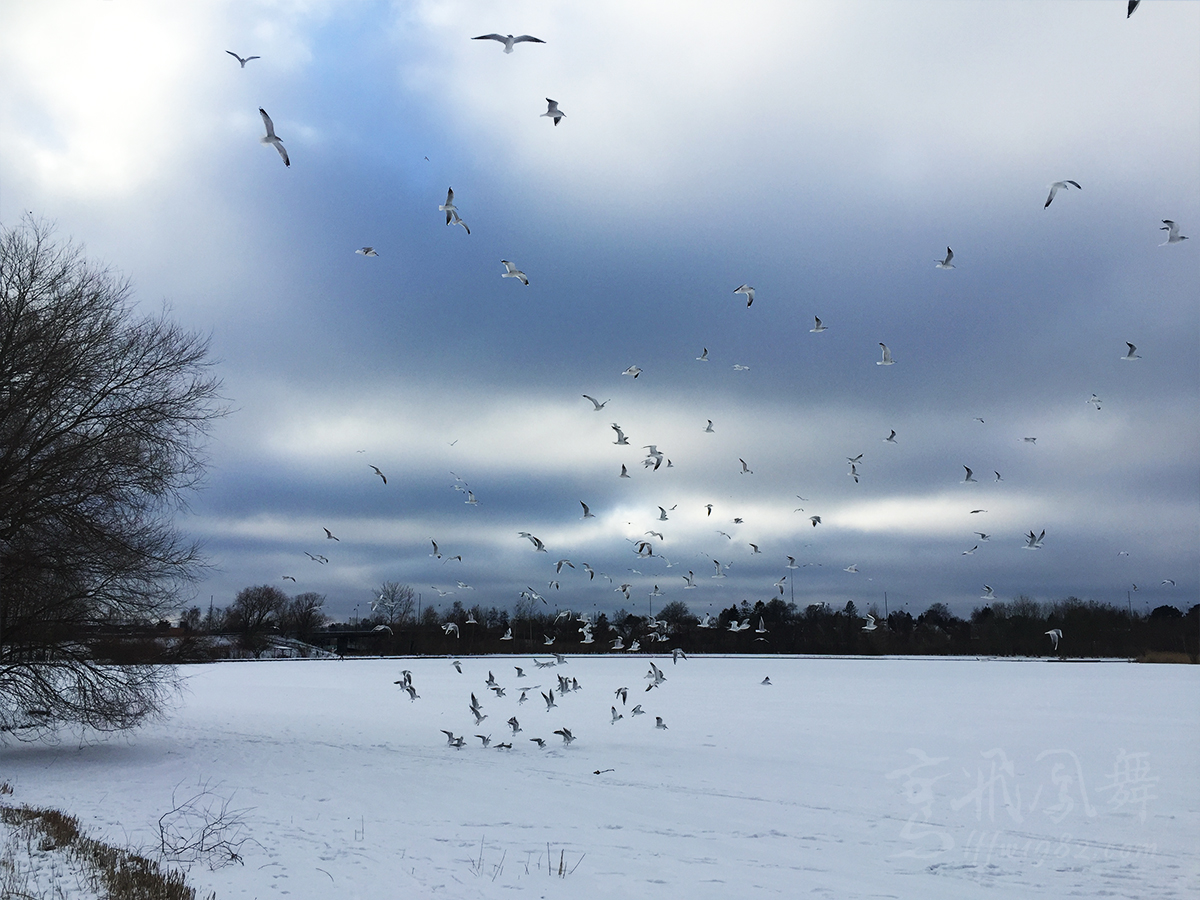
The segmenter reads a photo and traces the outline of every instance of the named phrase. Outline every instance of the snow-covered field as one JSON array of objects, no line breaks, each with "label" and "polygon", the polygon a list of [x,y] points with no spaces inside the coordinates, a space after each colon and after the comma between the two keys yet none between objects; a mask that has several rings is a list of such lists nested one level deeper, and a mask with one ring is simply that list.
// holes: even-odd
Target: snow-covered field
[{"label": "snow-covered field", "polygon": [[[18,745],[0,749],[0,777],[16,788],[9,802],[60,807],[113,843],[155,848],[158,817],[202,786],[243,813],[243,865],[191,867],[191,883],[220,897],[422,897],[719,898],[775,896],[944,898],[1062,896],[1200,897],[1199,668],[1103,662],[755,657],[655,659],[668,680],[647,692],[648,657],[576,657],[555,668],[537,668],[529,657],[463,658],[461,675],[446,658],[231,663],[184,668],[188,692],[168,720],[99,744]],[[413,701],[393,683],[407,667],[420,697]],[[473,691],[488,717],[477,728],[468,705]],[[576,678],[582,689],[559,696],[558,675]],[[468,738],[462,750],[450,747],[440,728]],[[507,692],[500,698],[484,684],[490,671]],[[540,692],[553,686],[557,707],[548,711]],[[553,732],[565,726],[577,737],[569,747]],[[506,720],[515,714],[522,730],[514,739]],[[522,705],[518,688],[538,686]],[[613,695],[628,686],[628,704]],[[612,704],[625,718],[611,723]],[[475,734],[492,735],[487,750]]]}]

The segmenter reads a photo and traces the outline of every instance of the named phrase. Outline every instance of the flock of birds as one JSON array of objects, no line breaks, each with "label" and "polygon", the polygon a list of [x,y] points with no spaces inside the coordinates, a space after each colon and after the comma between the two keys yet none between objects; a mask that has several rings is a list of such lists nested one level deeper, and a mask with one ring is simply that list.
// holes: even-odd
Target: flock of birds
[{"label": "flock of birds", "polygon": [[[635,560],[660,559],[668,569],[676,565],[661,552],[667,538],[658,523],[668,521],[677,507],[659,506],[654,525],[638,538],[630,539]],[[447,189],[445,200],[436,207],[444,216],[445,226],[459,225],[468,236],[472,231],[461,216],[453,187]],[[492,34],[478,35],[473,40],[498,42],[503,45],[504,53],[511,54],[518,43],[545,44],[543,40],[533,35]],[[655,444],[642,445],[647,455],[640,461],[647,472],[674,468],[673,460]],[[266,110],[259,108],[265,130],[262,143],[273,146],[286,166],[291,166],[289,155]],[[585,561],[580,571],[591,583],[598,574],[617,586],[612,589],[631,599],[632,582],[599,572]],[[1063,179],[1051,183],[1042,209],[1049,209],[1059,194],[1083,190],[1082,185],[1074,179]],[[1175,221],[1163,218],[1161,230],[1168,233],[1164,245],[1177,245],[1188,239]],[[546,591],[560,589],[559,579],[566,569],[577,569],[571,559],[563,556],[554,565],[554,576],[547,581]],[[515,279],[528,286],[531,279],[512,260],[500,260],[504,268],[501,277]],[[848,475],[858,485],[863,474],[863,452],[847,457]],[[646,620],[651,625],[647,640],[665,640],[670,630],[666,623],[655,620],[652,613]],[[1036,551],[1043,547],[1047,531],[1029,530],[1025,538],[1024,549]],[[474,492],[462,478],[454,474],[454,488],[466,494],[465,504],[476,508],[479,502]],[[556,127],[566,116],[555,100],[546,97],[547,109],[541,116],[550,118]],[[732,294],[745,298],[747,310],[754,305],[756,291],[750,283],[744,283],[733,289]],[[546,544],[534,534],[522,530],[517,536],[529,541],[534,553],[550,553]],[[732,563],[719,560],[717,554],[707,554],[714,569],[711,579],[722,579]],[[880,358],[875,365],[887,367],[899,364],[886,343],[879,342]],[[945,256],[934,261],[936,269],[946,271],[955,269],[953,248],[947,246]],[[629,437],[619,422],[611,422],[616,446],[631,446]],[[973,545],[961,553],[972,556],[983,543],[992,540],[988,532],[976,530]],[[434,549],[430,555],[446,563],[455,560],[462,562],[462,554],[443,554],[436,540],[431,540]],[[585,644],[593,642],[591,617],[580,614],[582,640]],[[589,403],[596,414],[604,412],[610,402],[585,393],[581,398]],[[640,642],[624,643],[628,636],[619,633],[613,644],[613,650],[640,650]],[[683,582],[682,589],[694,589],[699,585],[693,569],[677,575]],[[543,593],[531,586],[520,593],[527,599],[550,606]],[[1133,342],[1126,342],[1127,350],[1119,359],[1132,362],[1142,358]],[[636,380],[644,370],[636,364],[627,367],[620,374]],[[789,571],[771,586],[782,596],[788,583]],[[829,328],[819,317],[815,317],[811,333],[821,335]],[[589,503],[579,500],[584,520],[597,518]],[[753,470],[745,459],[738,458],[739,474],[753,477]],[[243,57],[232,51],[225,51],[237,60],[241,69],[258,56]],[[729,629],[732,633],[750,629],[749,620],[731,623]],[[965,471],[964,484],[978,483],[973,468],[963,465]],[[372,247],[366,246],[354,251],[365,257],[378,257],[378,252]],[[863,631],[873,631],[880,626],[873,616],[867,616]],[[320,564],[328,564],[328,556],[305,552],[309,559]],[[881,441],[893,445],[900,443],[893,428]],[[456,623],[446,623],[446,635],[459,637],[459,629]],[[454,589],[431,585],[440,598],[454,593]],[[985,585],[981,600],[996,600],[992,586]],[[368,466],[386,487],[388,477],[376,466]],[[1062,636],[1058,628],[1047,633],[1056,648]],[[628,463],[622,463],[617,478],[631,478]],[[758,543],[746,542],[751,556],[763,553]],[[705,346],[696,360],[701,363],[709,363],[709,350]],[[566,686],[560,678],[559,697],[564,696],[577,688]],[[822,515],[814,514],[807,518],[814,528],[822,524]],[[794,556],[787,556],[787,570],[801,568]],[[1102,401],[1093,393],[1087,402],[1100,411]],[[715,627],[711,616],[706,614],[700,623],[701,628]],[[472,710],[480,723],[481,707],[472,695]],[[767,630],[761,618],[755,633],[764,640]],[[554,695],[553,690],[544,695],[548,710],[554,706]],[[417,695],[409,680],[400,682],[415,700]],[[463,739],[447,732],[450,743],[461,747]],[[715,533],[730,541],[735,539],[726,530],[714,529]],[[651,601],[663,593],[656,583],[649,595]],[[714,434],[714,422],[710,418],[702,432]],[[563,729],[560,734],[566,744],[572,740],[570,730]],[[514,736],[520,729],[514,716],[509,722]],[[857,574],[858,566],[852,563],[844,568],[846,573]],[[472,590],[468,583],[456,581],[457,590]],[[705,504],[706,517],[713,516],[714,504]],[[326,540],[339,541],[329,529],[325,529]],[[747,371],[748,366],[735,362],[734,371]],[[972,515],[986,515],[987,509],[970,509]],[[1131,16],[1138,2],[1130,2],[1127,14]],[[735,517],[730,521],[735,525],[743,524],[743,517]],[[999,471],[994,471],[995,482],[1004,481]],[[1036,444],[1036,437],[1024,437],[1025,443]],[[510,629],[500,640],[512,640]],[[621,718],[614,705],[613,722]],[[522,689],[520,702],[525,702],[527,689]],[[490,738],[477,734],[487,747]],[[546,636],[546,646],[554,642],[553,636]],[[641,570],[630,567],[629,571],[642,576]],[[652,663],[651,673],[662,674]],[[660,680],[652,683],[648,690],[661,684]],[[794,512],[806,512],[804,506]],[[797,494],[802,503],[808,500]],[[283,576],[294,582],[294,576]],[[559,664],[566,660],[558,656]],[[984,423],[982,416],[975,420]],[[497,696],[504,696],[501,688]]]},{"label": "flock of birds", "polygon": [[[566,703],[569,696],[584,689],[576,677],[546,672],[546,678],[554,676],[555,684],[531,684],[521,681],[528,678],[524,666],[514,665],[516,684],[507,687],[499,682],[491,669],[482,685],[495,696],[488,704],[504,701],[505,708],[498,713],[485,712],[485,705],[471,689],[466,707],[471,719],[461,735],[450,729],[440,729],[447,739],[447,746],[460,750],[471,742],[471,731],[481,749],[514,750],[514,742],[527,741],[545,750],[550,739],[536,733],[549,726],[530,726],[531,720],[537,717],[536,712],[523,712],[523,705],[540,697],[546,714],[561,715],[559,701]],[[614,688],[609,723],[613,727],[627,718],[631,721],[652,714],[643,707],[649,700],[629,705],[630,688],[625,684]],[[668,681],[667,674],[651,659],[642,693],[647,694],[662,687]],[[422,698],[413,681],[413,672],[405,668],[394,682],[414,702]],[[502,740],[493,741],[494,732],[482,724],[491,717],[496,722],[506,713],[512,713],[504,724],[509,729]],[[570,661],[562,654],[554,653],[553,658],[544,661],[534,658],[533,663],[538,671],[564,666]],[[548,732],[561,738],[562,746],[568,747],[577,737],[570,727],[561,726]],[[673,665],[688,657],[678,648],[671,652]],[[656,730],[668,730],[668,726],[661,715],[654,715]],[[450,663],[460,676],[464,673],[464,663],[457,658]],[[759,684],[766,686],[772,685],[768,675]],[[536,735],[523,738],[516,737],[529,731]],[[525,726],[521,722],[519,716],[525,716]]]}]

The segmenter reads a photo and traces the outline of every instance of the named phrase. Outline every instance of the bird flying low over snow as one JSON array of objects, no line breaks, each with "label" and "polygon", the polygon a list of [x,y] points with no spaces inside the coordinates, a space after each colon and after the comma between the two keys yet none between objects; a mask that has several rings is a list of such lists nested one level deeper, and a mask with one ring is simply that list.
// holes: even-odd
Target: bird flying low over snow
[{"label": "bird flying low over snow", "polygon": [[936,268],[941,269],[952,269],[956,267],[952,263],[952,259],[954,258],[954,254],[951,248],[947,246],[947,252],[946,256],[943,260],[937,261]]},{"label": "bird flying low over snow", "polygon": [[373,247],[367,246],[354,251],[357,255],[362,255],[366,257],[377,257],[378,254]]},{"label": "bird flying low over snow", "polygon": [[504,53],[511,54],[515,44],[523,42],[545,43],[546,42],[531,35],[523,35],[515,36],[511,34],[503,35],[493,33],[474,37],[471,40],[493,40],[504,44]]},{"label": "bird flying low over snow", "polygon": [[1082,187],[1076,182],[1070,179],[1062,181],[1057,181],[1051,184],[1049,190],[1049,194],[1044,205],[1044,209],[1048,207],[1054,199],[1060,189],[1067,190],[1070,185],[1078,189]]},{"label": "bird flying low over snow", "polygon": [[1188,239],[1188,237],[1180,234],[1178,225],[1172,220],[1163,219],[1163,225],[1159,230],[1168,231],[1168,240],[1159,246],[1164,246],[1170,244],[1176,244]]},{"label": "bird flying low over snow", "polygon": [[861,630],[869,632],[873,631],[877,629],[876,621],[874,616],[868,613],[867,620],[867,624],[864,625]]},{"label": "bird flying low over snow", "polygon": [[885,366],[894,364],[891,352],[885,343],[880,342],[879,345],[882,351],[882,359],[875,364]]},{"label": "bird flying low over snow", "polygon": [[507,260],[501,260],[502,264],[506,266],[506,272],[502,274],[502,278],[518,278],[524,285],[528,285],[529,281],[525,273],[517,268],[513,263]]},{"label": "bird flying low over snow", "polygon": [[636,379],[641,374],[642,370],[636,365],[632,365],[621,373],[623,375],[630,375]]},{"label": "bird flying low over snow", "polygon": [[259,56],[249,56],[244,58],[232,51],[225,51],[225,52],[235,58],[240,63],[240,67],[244,69],[247,62],[262,58]]},{"label": "bird flying low over snow", "polygon": [[1062,637],[1062,633],[1061,629],[1054,628],[1044,633],[1051,638],[1053,650],[1057,650],[1058,644]]},{"label": "bird flying low over snow", "polygon": [[290,167],[290,160],[281,140],[275,133],[273,123],[270,117],[264,109],[260,107],[259,111],[264,123],[266,131],[266,135],[260,139],[261,143],[273,145],[280,155],[284,162],[286,167]]},{"label": "bird flying low over snow", "polygon": [[743,284],[734,290],[735,294],[741,293],[747,297],[747,307],[749,308],[753,303],[755,296],[755,289],[751,286],[747,284]]},{"label": "bird flying low over snow", "polygon": [[815,323],[814,327],[809,331],[812,333],[819,333],[827,330],[827,326],[824,325],[819,317],[814,317]]},{"label": "bird flying low over snow", "polygon": [[1120,359],[1129,361],[1142,358],[1136,354],[1136,346],[1130,342],[1126,342],[1128,349],[1127,353]]},{"label": "bird flying low over snow", "polygon": [[565,117],[565,113],[560,110],[558,106],[558,102],[549,98],[546,98],[548,105],[548,110],[539,117],[551,117],[555,126],[557,126],[562,118]]}]

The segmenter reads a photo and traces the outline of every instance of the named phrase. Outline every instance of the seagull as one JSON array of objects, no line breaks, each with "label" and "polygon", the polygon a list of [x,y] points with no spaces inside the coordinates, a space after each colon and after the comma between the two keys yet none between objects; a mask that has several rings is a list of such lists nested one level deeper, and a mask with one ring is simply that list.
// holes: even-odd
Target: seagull
[{"label": "seagull", "polygon": [[565,728],[558,729],[552,732],[561,736],[565,745],[569,745],[575,738],[570,729]]},{"label": "seagull", "polygon": [[529,740],[538,744],[539,748],[545,749],[545,740],[541,738],[530,738]]},{"label": "seagull", "polygon": [[882,349],[882,357],[881,361],[877,361],[876,365],[893,365],[894,361],[891,353],[888,347],[883,343],[881,341],[879,345]]},{"label": "seagull", "polygon": [[979,532],[973,532],[978,536],[981,541],[990,541],[990,534]]},{"label": "seagull", "polygon": [[986,592],[982,595],[980,599],[991,600],[995,600],[997,599],[991,586],[984,585],[984,590]]},{"label": "seagull", "polygon": [[753,471],[749,469],[747,464],[744,459],[738,458],[742,468],[741,474],[753,474]]},{"label": "seagull", "polygon": [[445,203],[438,206],[438,210],[446,212],[446,219],[445,224],[448,225],[452,222],[452,213],[457,212],[457,208],[453,203],[454,193],[451,186],[448,191]]},{"label": "seagull", "polygon": [[656,729],[667,730],[668,726],[664,722],[662,718],[656,715]]},{"label": "seagull", "polygon": [[1159,230],[1168,231],[1168,240],[1159,246],[1164,246],[1168,244],[1176,244],[1188,239],[1188,237],[1179,234],[1179,226],[1172,220],[1162,220],[1164,224]]},{"label": "seagull", "polygon": [[1127,9],[1127,19],[1130,17],[1140,4],[1141,0],[1128,0]]},{"label": "seagull", "polygon": [[852,463],[851,466],[851,470],[848,475],[854,478],[856,484],[859,483],[859,477],[857,472],[856,465]]},{"label": "seagull", "polygon": [[531,35],[523,35],[515,36],[511,34],[505,35],[493,34],[482,35],[472,38],[472,40],[493,40],[504,44],[504,53],[511,54],[516,43],[527,42],[544,43],[546,42]]},{"label": "seagull", "polygon": [[947,253],[944,259],[936,262],[936,268],[941,269],[952,269],[956,267],[952,263],[952,259],[954,258],[954,254],[951,248],[947,246]]},{"label": "seagull", "polygon": [[616,423],[611,423],[611,428],[617,433],[617,440],[612,443],[617,445],[628,445],[628,440],[620,426]]},{"label": "seagull", "polygon": [[631,716],[645,715],[645,712],[642,707],[641,704],[637,704],[631,711]]},{"label": "seagull", "polygon": [[739,364],[735,364],[731,367],[736,371],[747,371],[751,368],[748,366]]},{"label": "seagull", "polygon": [[1024,442],[1032,444],[1036,444],[1037,438],[1035,437],[1027,437],[1023,438]]},{"label": "seagull", "polygon": [[380,477],[385,485],[388,483],[386,477],[379,468],[373,465],[368,465],[374,472],[374,473]]},{"label": "seagull", "polygon": [[707,420],[707,425],[705,429],[704,433],[714,433],[713,424],[712,419]]},{"label": "seagull", "polygon": [[259,56],[250,56],[243,58],[234,52],[226,50],[226,53],[232,56],[240,63],[240,67],[244,69],[246,63],[253,60],[262,58]]},{"label": "seagull", "polygon": [[1040,535],[1035,535],[1032,530],[1027,536],[1027,542],[1024,549],[1036,550],[1041,548],[1043,540],[1045,536],[1045,530],[1043,529]]},{"label": "seagull", "polygon": [[470,235],[470,228],[464,220],[462,220],[457,211],[453,211],[451,223],[447,224],[456,224],[462,226],[468,235]]},{"label": "seagull", "polygon": [[480,725],[482,721],[488,717],[486,714],[481,713],[480,708],[471,708],[470,710],[474,716],[476,728]]},{"label": "seagull", "polygon": [[810,516],[810,520],[814,528],[823,521],[819,515],[817,516]]},{"label": "seagull", "polygon": [[440,729],[443,733],[447,735],[448,741],[448,746],[455,746],[457,741],[461,741],[461,738],[456,738],[454,734],[450,731],[444,729]]},{"label": "seagull", "polygon": [[756,543],[751,542],[749,545],[752,549],[752,555],[757,554],[761,554],[761,551]]},{"label": "seagull", "polygon": [[697,361],[708,361],[708,349],[705,347],[702,352],[702,355],[696,358]]},{"label": "seagull", "polygon": [[874,616],[868,613],[867,620],[867,624],[863,626],[861,630],[869,632],[873,631],[877,629],[876,621]]},{"label": "seagull", "polygon": [[968,550],[962,551],[961,555],[973,555],[978,548],[977,544]]},{"label": "seagull", "polygon": [[1126,342],[1128,349],[1127,354],[1120,359],[1128,361],[1142,358],[1136,354],[1136,346],[1130,342]]},{"label": "seagull", "polygon": [[1062,637],[1062,633],[1061,629],[1055,628],[1044,633],[1051,638],[1053,650],[1057,650],[1058,644]]},{"label": "seagull", "polygon": [[468,490],[468,499],[464,501],[465,504],[470,505],[477,505],[478,501],[472,491]]},{"label": "seagull", "polygon": [[715,578],[724,578],[726,577],[722,570],[722,567],[719,561],[713,559],[712,561],[715,567],[715,573],[710,577]]},{"label": "seagull", "polygon": [[294,582],[296,582],[296,580],[294,576],[286,575],[282,575],[282,579],[286,580],[290,580]]},{"label": "seagull", "polygon": [[853,465],[861,462],[864,454],[861,453],[854,457],[847,457],[847,462]]},{"label": "seagull", "polygon": [[362,255],[366,257],[378,257],[378,254],[373,247],[367,246],[354,251],[357,255]]},{"label": "seagull", "polygon": [[261,143],[274,145],[284,162],[286,167],[290,167],[290,161],[287,153],[280,139],[275,133],[273,123],[266,111],[260,107],[259,110],[265,126],[266,131],[266,135],[260,139]]},{"label": "seagull", "polygon": [[747,307],[751,306],[754,300],[755,294],[755,289],[751,286],[747,284],[743,284],[733,291],[736,294],[740,293],[746,295],[747,299]]},{"label": "seagull", "polygon": [[1098,412],[1101,408],[1102,401],[1098,397],[1097,395],[1093,393],[1090,399],[1086,402],[1094,406]]},{"label": "seagull", "polygon": [[814,327],[809,331],[812,333],[820,333],[827,330],[827,326],[825,326],[820,318],[814,316],[815,323]]},{"label": "seagull", "polygon": [[975,509],[970,511],[970,514],[975,514],[986,513],[989,511],[985,509]]},{"label": "seagull", "polygon": [[972,470],[968,467],[964,465],[963,467],[965,470],[965,475],[964,479],[962,483],[978,483],[976,478],[974,478]]},{"label": "seagull", "polygon": [[599,411],[604,408],[608,402],[612,399],[610,398],[603,402],[598,401],[589,395],[582,395],[583,398],[592,402],[594,406],[594,411]]},{"label": "seagull", "polygon": [[448,637],[452,633],[456,638],[460,637],[458,624],[454,623],[447,623],[441,627],[443,627],[444,634]]},{"label": "seagull", "polygon": [[636,379],[641,374],[642,370],[636,365],[632,365],[621,373],[623,375],[630,375]]},{"label": "seagull", "polygon": [[617,721],[623,719],[623,715],[619,714],[616,710],[615,706],[611,706],[611,724],[616,724]]},{"label": "seagull", "polygon": [[595,518],[596,516],[590,512],[590,509],[588,505],[582,501],[579,501],[581,506],[583,510],[583,514],[581,518],[585,519],[590,518]]},{"label": "seagull", "polygon": [[768,686],[772,686],[772,682],[770,680],[769,675],[760,682],[761,685]]},{"label": "seagull", "polygon": [[660,514],[658,518],[659,521],[668,521],[667,511],[663,507],[659,506]]},{"label": "seagull", "polygon": [[462,669],[461,662],[456,659],[452,661],[452,665],[460,675],[462,673]]},{"label": "seagull", "polygon": [[788,562],[786,568],[791,569],[795,569],[799,568],[796,562],[795,557],[789,555],[787,556]]},{"label": "seagull", "polygon": [[622,464],[621,471],[619,478],[631,478],[627,471],[625,464]]},{"label": "seagull", "polygon": [[997,482],[1003,481],[1003,479],[999,472],[994,470],[995,480]]},{"label": "seagull", "polygon": [[1161,582],[1161,585],[1165,585],[1176,586],[1176,582],[1171,579],[1166,579]]},{"label": "seagull", "polygon": [[443,597],[454,593],[454,590],[443,590],[434,585],[430,586],[436,591],[439,597]]},{"label": "seagull", "polygon": [[884,439],[884,442],[889,442],[894,444],[898,443],[896,440],[896,432],[893,428],[890,432],[889,436]]},{"label": "seagull", "polygon": [[856,564],[852,564],[846,567],[845,567],[843,571],[853,574],[857,574],[858,570]]},{"label": "seagull", "polygon": [[685,589],[692,589],[697,587],[694,580],[694,573],[691,571],[685,576],[681,576],[685,581]]},{"label": "seagull", "polygon": [[1082,187],[1076,182],[1072,180],[1065,180],[1063,181],[1057,181],[1051,184],[1048,197],[1044,205],[1044,209],[1048,207],[1051,203],[1060,189],[1066,190],[1069,186],[1073,186],[1078,189]]},{"label": "seagull", "polygon": [[431,543],[433,547],[433,552],[429,556],[440,559],[441,555],[438,547],[437,542],[431,539]]},{"label": "seagull", "polygon": [[536,552],[548,552],[540,539],[527,532],[521,532],[517,534],[520,537],[524,537],[530,540],[533,545]]},{"label": "seagull", "polygon": [[529,281],[525,273],[520,270],[511,262],[507,260],[501,260],[502,264],[506,266],[506,272],[502,274],[502,278],[518,278],[524,285],[528,285]]},{"label": "seagull", "polygon": [[325,532],[327,539],[331,539],[340,542],[340,539],[333,535],[331,531],[327,528],[322,528]]},{"label": "seagull", "polygon": [[548,110],[539,117],[551,117],[555,126],[557,126],[562,118],[566,115],[558,107],[558,102],[549,98],[546,98],[548,105]]},{"label": "seagull", "polygon": [[582,563],[583,568],[589,575],[589,581],[593,580],[595,576],[595,571],[586,563]]}]

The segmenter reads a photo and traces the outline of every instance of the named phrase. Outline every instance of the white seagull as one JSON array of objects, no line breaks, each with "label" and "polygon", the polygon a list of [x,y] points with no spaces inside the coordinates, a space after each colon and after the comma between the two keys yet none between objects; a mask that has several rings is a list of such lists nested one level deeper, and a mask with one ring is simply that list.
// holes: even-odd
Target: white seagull
[{"label": "white seagull", "polygon": [[984,585],[984,589],[985,593],[981,595],[981,599],[990,600],[997,600],[992,587],[988,585]]},{"label": "white seagull", "polygon": [[884,442],[889,442],[894,444],[898,443],[896,440],[896,433],[893,428],[890,432],[889,436],[884,439],[883,438]]},{"label": "white seagull", "polygon": [[738,458],[741,465],[741,474],[753,474],[753,471],[749,469],[747,464],[744,459]]},{"label": "white seagull", "polygon": [[642,370],[636,365],[632,365],[621,373],[623,375],[629,375],[636,379],[641,374]]},{"label": "white seagull", "polygon": [[879,345],[882,350],[882,359],[875,364],[879,365],[893,365],[894,363],[891,352],[885,343],[880,342]]},{"label": "white seagull", "polygon": [[605,407],[608,402],[610,402],[611,398],[603,402],[598,401],[589,395],[582,395],[583,398],[588,400],[594,404],[594,411],[599,411]]},{"label": "white seagull", "polygon": [[747,299],[747,307],[751,306],[755,297],[755,288],[747,284],[743,284],[733,291],[736,294],[740,293],[746,295]]},{"label": "white seagull", "polygon": [[456,224],[462,226],[468,235],[470,235],[470,228],[464,220],[462,220],[457,211],[452,211],[452,224]]},{"label": "white seagull", "polygon": [[446,212],[446,219],[445,224],[448,225],[452,222],[452,213],[457,212],[457,208],[453,203],[454,193],[452,187],[448,189],[447,197],[444,204],[439,205],[438,210]]},{"label": "white seagull", "polygon": [[617,423],[611,423],[611,428],[617,433],[617,440],[612,443],[620,445],[628,445],[628,439],[621,428]]},{"label": "white seagull", "polygon": [[260,143],[273,145],[279,153],[285,164],[285,166],[290,167],[290,160],[281,140],[275,133],[272,120],[264,109],[260,107],[259,111],[264,123],[266,131],[266,135],[260,139]]},{"label": "white seagull", "polygon": [[593,518],[596,516],[591,513],[588,505],[582,501],[579,501],[583,509],[583,514],[581,518]]},{"label": "white seagull", "polygon": [[366,257],[377,257],[378,254],[373,247],[367,246],[354,251],[357,255],[362,255]]},{"label": "white seagull", "polygon": [[1129,361],[1142,358],[1136,354],[1136,346],[1130,342],[1126,342],[1128,349],[1127,354],[1120,358],[1123,360]]},{"label": "white seagull", "polygon": [[705,347],[702,352],[702,355],[696,358],[697,361],[708,361],[708,349]]},{"label": "white seagull", "polygon": [[511,54],[515,44],[523,42],[545,43],[546,42],[531,35],[523,35],[515,36],[511,34],[503,35],[493,33],[474,37],[471,40],[493,40],[504,44],[504,53]]},{"label": "white seagull", "polygon": [[1188,239],[1188,237],[1179,234],[1179,227],[1177,223],[1172,220],[1162,220],[1164,224],[1159,230],[1168,231],[1168,240],[1158,246],[1164,246],[1170,244],[1176,244]]},{"label": "white seagull", "polygon": [[539,117],[551,117],[555,126],[557,126],[562,118],[565,117],[565,113],[560,110],[558,106],[558,102],[549,98],[546,98],[548,105],[548,110]]},{"label": "white seagull", "polygon": [[232,56],[240,63],[240,67],[243,69],[248,61],[262,58],[259,56],[250,56],[243,58],[234,52],[226,50],[226,53]]},{"label": "white seagull", "polygon": [[1036,550],[1041,548],[1045,535],[1045,530],[1043,529],[1040,535],[1035,535],[1033,531],[1029,532],[1027,536],[1027,541],[1024,549]]},{"label": "white seagull", "polygon": [[712,419],[707,420],[707,425],[705,429],[705,433],[714,433],[713,424]]},{"label": "white seagull", "polygon": [[819,317],[814,317],[815,323],[814,327],[809,331],[812,333],[820,333],[827,330],[827,326],[824,325]]},{"label": "white seagull", "polygon": [[869,632],[873,631],[877,629],[876,621],[874,616],[868,613],[867,618],[867,624],[864,625],[861,630]]},{"label": "white seagull", "polygon": [[1055,628],[1044,633],[1051,638],[1053,650],[1057,650],[1058,644],[1062,637],[1062,633],[1061,629]]},{"label": "white seagull", "polygon": [[502,274],[502,278],[518,278],[524,285],[528,285],[529,281],[525,273],[517,268],[513,263],[507,260],[501,260],[502,264],[506,267],[506,272]]},{"label": "white seagull", "polygon": [[972,470],[968,467],[964,465],[963,467],[965,470],[965,476],[962,483],[977,483],[977,479],[974,478]]},{"label": "white seagull", "polygon": [[1044,205],[1044,209],[1048,207],[1054,199],[1057,193],[1060,189],[1067,190],[1069,185],[1081,190],[1081,186],[1076,182],[1070,179],[1062,181],[1057,181],[1051,184],[1049,190],[1049,194]]},{"label": "white seagull", "polygon": [[944,259],[936,262],[936,268],[941,269],[952,269],[956,267],[952,263],[952,259],[954,258],[954,254],[951,248],[947,246],[947,253]]}]

